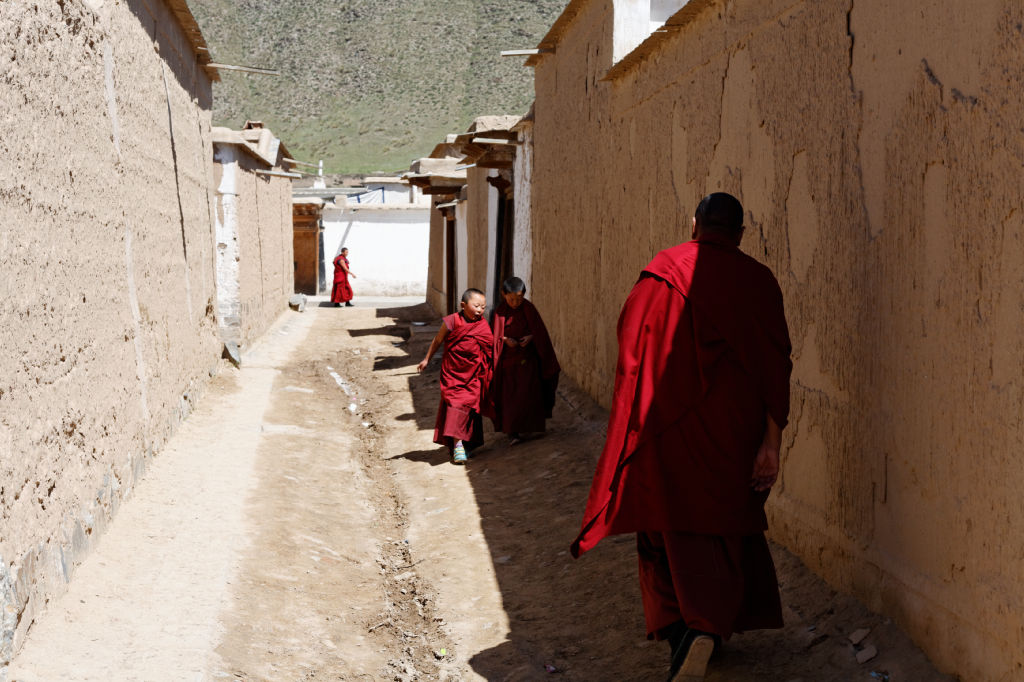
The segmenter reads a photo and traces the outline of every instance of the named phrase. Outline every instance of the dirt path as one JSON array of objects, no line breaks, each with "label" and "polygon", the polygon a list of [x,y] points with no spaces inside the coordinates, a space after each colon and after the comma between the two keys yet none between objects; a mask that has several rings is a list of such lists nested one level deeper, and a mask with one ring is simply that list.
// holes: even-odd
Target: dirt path
[{"label": "dirt path", "polygon": [[[242,370],[226,370],[150,470],[90,557],[77,571],[69,591],[35,625],[7,677],[21,682],[63,680],[662,680],[667,656],[664,645],[644,641],[632,538],[613,539],[576,563],[567,555],[602,438],[605,415],[566,381],[549,436],[510,449],[503,437],[489,434],[487,446],[465,467],[455,467],[430,440],[437,399],[437,364],[420,377],[414,371],[437,324],[423,306],[387,309],[310,307],[304,315],[289,314],[246,359]],[[710,680],[943,680],[896,627],[828,589],[791,556],[777,550],[788,628],[735,638],[715,661]],[[861,627],[871,631],[855,649],[847,637]],[[873,646],[879,653],[861,665],[856,654]]]}]

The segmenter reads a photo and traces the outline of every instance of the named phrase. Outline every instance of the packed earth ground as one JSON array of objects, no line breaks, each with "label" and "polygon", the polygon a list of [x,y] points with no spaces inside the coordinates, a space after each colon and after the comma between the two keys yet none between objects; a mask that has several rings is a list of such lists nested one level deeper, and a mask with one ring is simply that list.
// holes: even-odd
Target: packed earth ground
[{"label": "packed earth ground", "polygon": [[[633,536],[613,538],[576,562],[569,556],[608,415],[565,378],[548,435],[511,447],[504,435],[488,432],[487,441],[464,468],[450,464],[446,451],[431,442],[437,400],[438,358],[420,376],[415,370],[438,326],[436,315],[416,300],[362,300],[356,308],[335,308],[316,298],[303,313],[288,312],[244,358],[240,370],[225,364],[198,408],[156,459],[95,550],[77,570],[67,593],[47,606],[6,675],[11,681],[98,680],[560,680],[663,680],[668,645],[644,640]],[[945,680],[895,624],[828,588],[787,551],[774,546],[782,590],[786,629],[737,636],[711,661],[710,681],[845,681],[936,682]]]}]

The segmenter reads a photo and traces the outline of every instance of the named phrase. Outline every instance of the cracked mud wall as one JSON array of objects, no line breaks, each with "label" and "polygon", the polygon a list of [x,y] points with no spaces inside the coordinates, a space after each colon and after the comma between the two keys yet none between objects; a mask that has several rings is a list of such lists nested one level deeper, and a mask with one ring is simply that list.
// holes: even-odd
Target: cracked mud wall
[{"label": "cracked mud wall", "polygon": [[[215,220],[219,234],[217,239],[219,316],[224,339],[238,343],[244,348],[260,336],[287,307],[289,297],[294,293],[293,238],[291,182],[288,178],[256,173],[267,168],[235,145],[214,144],[214,177],[216,189]],[[280,158],[273,170],[282,171]]]},{"label": "cracked mud wall", "polygon": [[63,590],[72,573],[154,455],[194,404],[218,362],[214,301],[209,78],[197,66],[190,46],[168,9],[158,0],[36,2],[12,0],[0,4],[0,341],[0,663],[3,667],[46,602]]},{"label": "cracked mud wall", "polygon": [[438,204],[448,202],[448,197],[440,198],[436,195],[431,197],[431,202],[429,234],[427,287],[426,300],[435,312],[444,315],[448,314],[447,307],[447,290],[448,284],[445,280],[447,271],[446,252],[446,217],[443,210],[436,208]]},{"label": "cracked mud wall", "polygon": [[585,2],[556,46],[536,67],[532,296],[549,324],[564,368],[604,405],[610,401],[616,353],[615,325],[622,302],[643,266],[657,251],[689,238],[692,213],[700,196],[717,189],[735,193],[748,209],[743,249],[774,269],[784,291],[794,350],[792,422],[787,430],[782,477],[770,504],[772,534],[831,582],[898,620],[940,667],[972,680],[1020,680],[1024,671],[1024,468],[1019,466],[1024,408],[1024,134],[1023,6],[1007,0],[955,3],[813,0],[713,1],[684,27],[646,46],[646,59],[610,80],[602,80],[612,64],[614,9],[612,0]]}]

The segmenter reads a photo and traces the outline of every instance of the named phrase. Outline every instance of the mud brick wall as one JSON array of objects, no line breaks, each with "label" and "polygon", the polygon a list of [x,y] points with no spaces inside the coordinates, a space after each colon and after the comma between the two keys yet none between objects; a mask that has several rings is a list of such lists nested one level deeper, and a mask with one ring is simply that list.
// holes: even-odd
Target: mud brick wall
[{"label": "mud brick wall", "polygon": [[743,249],[775,270],[783,288],[794,347],[792,423],[785,433],[783,474],[770,503],[771,533],[833,584],[897,619],[941,667],[971,680],[1010,680],[1024,677],[1024,468],[1019,464],[1024,438],[1024,285],[1024,99],[1024,5],[1007,0],[950,3],[874,0],[692,0],[696,13],[637,48],[644,57],[630,66],[612,65],[615,7],[613,0],[573,1],[573,17],[553,30],[557,49],[537,63],[533,222],[533,291],[567,371],[605,406],[610,400],[616,356],[615,325],[621,304],[643,265],[659,250],[689,238],[692,213],[702,194],[721,189],[739,196],[748,211]]},{"label": "mud brick wall", "polygon": [[63,590],[72,573],[153,456],[188,412],[219,362],[220,346],[216,336],[211,201],[210,83],[170,11],[159,0],[37,2],[9,0],[0,6],[0,385],[0,667],[8,660],[45,602]]},{"label": "mud brick wall", "polygon": [[445,244],[446,234],[446,219],[442,211],[433,207],[440,203],[446,203],[449,199],[433,196],[431,200],[432,207],[430,214],[427,291],[426,300],[433,310],[439,314],[447,314],[447,286],[451,286],[445,281],[447,269]]},{"label": "mud brick wall", "polygon": [[[214,180],[217,191],[215,199],[215,222],[218,230],[217,249],[225,249],[226,260],[223,256],[217,266],[223,340],[237,342],[244,348],[261,335],[287,307],[288,299],[294,292],[293,237],[291,182],[289,178],[262,174],[268,168],[236,145],[215,144]],[[280,157],[273,171],[282,172]]]}]

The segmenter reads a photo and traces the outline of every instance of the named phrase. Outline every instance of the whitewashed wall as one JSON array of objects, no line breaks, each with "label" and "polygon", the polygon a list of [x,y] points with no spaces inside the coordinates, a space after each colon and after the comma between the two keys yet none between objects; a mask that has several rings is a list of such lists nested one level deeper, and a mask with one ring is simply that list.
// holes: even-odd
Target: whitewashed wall
[{"label": "whitewashed wall", "polygon": [[324,266],[329,286],[333,276],[333,261],[343,246],[349,249],[350,268],[357,276],[351,283],[357,300],[361,296],[399,296],[426,295],[429,239],[429,208],[406,208],[390,210],[379,206],[361,209],[357,206],[344,209],[326,209],[324,215]]},{"label": "whitewashed wall", "polygon": [[532,289],[532,257],[533,247],[532,243],[531,188],[533,168],[533,128],[531,124],[523,127],[519,133],[520,145],[515,158],[513,175],[515,184],[514,195],[513,272],[526,283],[528,294]]}]

